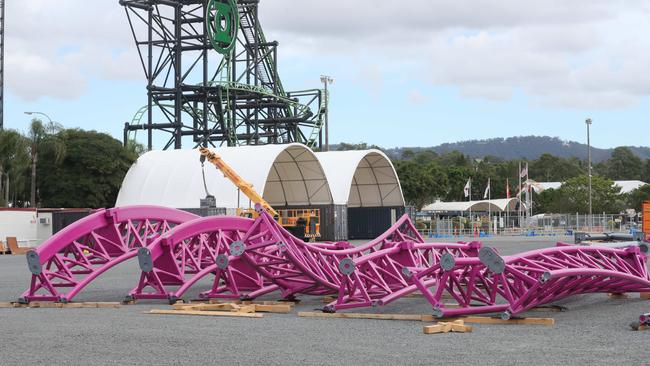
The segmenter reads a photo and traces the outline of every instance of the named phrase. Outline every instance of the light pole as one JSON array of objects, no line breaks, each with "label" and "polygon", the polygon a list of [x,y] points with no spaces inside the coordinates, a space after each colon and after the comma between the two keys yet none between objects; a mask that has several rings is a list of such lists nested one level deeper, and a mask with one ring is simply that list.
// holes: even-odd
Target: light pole
[{"label": "light pole", "polygon": [[587,118],[585,122],[587,127],[587,134],[588,156],[588,167],[589,189],[589,230],[592,231],[593,225],[593,220],[592,213],[593,215],[592,188],[592,157],[590,139],[590,127],[592,124],[592,118]]},{"label": "light pole", "polygon": [[53,122],[51,118],[46,114],[42,112],[31,111],[27,111],[23,113],[30,116],[35,115],[41,115],[47,118],[50,123],[52,123]]},{"label": "light pole", "polygon": [[320,80],[324,84],[325,100],[325,104],[326,108],[325,113],[325,147],[324,151],[329,151],[329,123],[328,119],[329,115],[329,97],[328,86],[334,83],[334,80],[329,76],[325,75],[321,75]]}]

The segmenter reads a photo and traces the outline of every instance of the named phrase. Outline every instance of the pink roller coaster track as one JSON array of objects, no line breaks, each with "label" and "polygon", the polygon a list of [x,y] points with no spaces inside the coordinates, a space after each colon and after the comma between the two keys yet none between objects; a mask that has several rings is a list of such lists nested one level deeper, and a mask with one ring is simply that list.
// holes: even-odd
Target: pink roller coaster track
[{"label": "pink roller coaster track", "polygon": [[[278,290],[284,299],[300,295],[337,295],[337,300],[327,305],[324,311],[384,305],[414,292],[421,292],[432,306],[434,315],[445,316],[501,312],[504,319],[536,306],[576,294],[599,292],[633,292],[650,291],[650,281],[646,265],[647,245],[629,245],[619,248],[612,247],[560,246],[503,257],[491,248],[482,248],[477,242],[452,244],[425,243],[406,215],[380,237],[364,245],[353,247],[347,243],[306,243],[290,234],[260,208],[258,220],[233,217],[200,218],[180,211],[156,207],[127,207],[100,211],[66,229],[27,255],[32,278],[30,289],[22,296],[24,301],[40,300],[69,301],[86,285],[106,270],[127,259],[137,256],[142,271],[138,284],[130,293],[130,298],[179,300],[193,285],[209,274],[214,276],[212,288],[200,294],[204,298],[253,298]],[[445,307],[442,297],[451,297],[458,304],[452,308]]]}]

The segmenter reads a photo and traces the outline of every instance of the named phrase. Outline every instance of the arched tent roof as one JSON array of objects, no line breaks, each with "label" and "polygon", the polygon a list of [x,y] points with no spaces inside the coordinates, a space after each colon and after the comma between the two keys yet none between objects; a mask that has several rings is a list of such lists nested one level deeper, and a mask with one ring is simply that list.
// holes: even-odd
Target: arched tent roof
[{"label": "arched tent roof", "polygon": [[[237,147],[223,147],[212,149],[245,180],[251,184],[272,206],[332,204],[332,196],[324,171],[313,152],[305,146],[300,144],[249,146]],[[167,151],[152,151],[143,155],[135,162],[126,175],[117,199],[116,206],[140,204],[153,204],[179,208],[199,208],[200,200],[206,196],[198,150],[169,150]],[[244,194],[239,195],[236,186],[211,164],[205,163],[205,179],[209,193],[216,197],[217,206],[230,208],[249,207],[249,200]]]},{"label": "arched tent roof", "polygon": [[326,152],[315,153],[323,167],[331,187],[334,203],[351,207],[371,207],[404,206],[404,200],[399,180],[391,161],[382,151],[374,150],[361,150]]},{"label": "arched tent roof", "polygon": [[515,211],[520,200],[517,198],[511,198],[509,199],[501,199],[476,201],[448,202],[441,202],[439,201],[422,208],[422,211],[429,212],[467,212],[471,210],[474,211],[489,211],[496,212]]}]

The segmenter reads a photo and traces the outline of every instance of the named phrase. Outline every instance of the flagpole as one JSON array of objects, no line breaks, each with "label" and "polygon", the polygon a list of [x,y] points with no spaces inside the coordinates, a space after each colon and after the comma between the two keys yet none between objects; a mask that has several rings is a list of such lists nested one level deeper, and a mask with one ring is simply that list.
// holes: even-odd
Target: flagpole
[{"label": "flagpole", "polygon": [[472,203],[471,205],[472,199],[472,181],[470,176],[469,181],[469,204],[470,202],[469,211],[469,216],[470,230],[470,234],[471,236],[473,232],[472,215]]},{"label": "flagpole", "polygon": [[489,216],[488,215],[489,219],[488,233],[491,233],[492,231],[492,226],[491,207],[491,180],[489,177],[488,182],[488,198]]},{"label": "flagpole", "polygon": [[521,160],[519,163],[519,167],[517,175],[518,175],[519,180],[518,191],[517,195],[519,200],[518,219],[518,224],[521,229],[522,225],[522,201],[521,197],[522,191],[523,193],[521,178],[522,180],[521,173]]},{"label": "flagpole", "polygon": [[506,181],[507,186],[506,189],[506,195],[508,200],[506,214],[506,223],[505,228],[507,229],[509,221],[509,213],[510,203],[509,201],[510,197],[509,178],[507,178]]}]

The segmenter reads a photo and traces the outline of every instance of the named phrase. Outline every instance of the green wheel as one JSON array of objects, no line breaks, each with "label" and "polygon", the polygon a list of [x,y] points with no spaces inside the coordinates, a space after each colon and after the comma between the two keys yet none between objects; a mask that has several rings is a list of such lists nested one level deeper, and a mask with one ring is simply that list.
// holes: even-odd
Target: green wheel
[{"label": "green wheel", "polygon": [[207,35],[212,46],[216,51],[225,56],[229,56],[235,45],[239,28],[239,14],[235,0],[210,0],[207,6],[206,17],[205,21],[207,29]]}]

